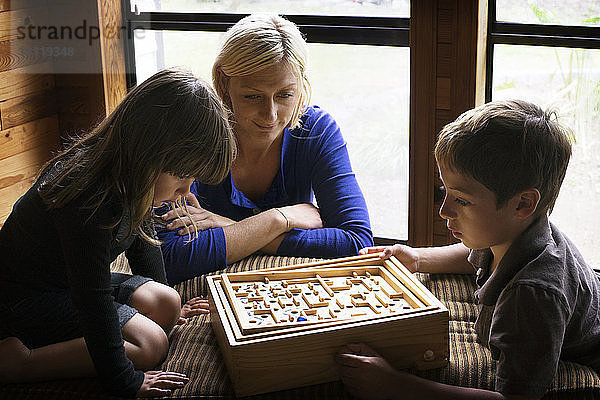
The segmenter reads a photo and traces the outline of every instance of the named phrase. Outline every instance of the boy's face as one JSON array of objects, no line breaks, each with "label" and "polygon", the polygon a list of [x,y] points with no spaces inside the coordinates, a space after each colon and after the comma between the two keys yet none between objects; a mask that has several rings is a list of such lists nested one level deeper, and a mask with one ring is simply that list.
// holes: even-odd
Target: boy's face
[{"label": "boy's face", "polygon": [[501,246],[507,248],[515,237],[515,231],[517,222],[513,208],[514,203],[513,199],[509,200],[506,205],[497,210],[495,194],[480,183],[469,176],[462,174],[451,168],[439,167],[439,173],[446,190],[444,201],[439,211],[440,216],[447,221],[447,227],[452,233],[454,237],[462,241],[464,245],[472,249],[491,248]]}]

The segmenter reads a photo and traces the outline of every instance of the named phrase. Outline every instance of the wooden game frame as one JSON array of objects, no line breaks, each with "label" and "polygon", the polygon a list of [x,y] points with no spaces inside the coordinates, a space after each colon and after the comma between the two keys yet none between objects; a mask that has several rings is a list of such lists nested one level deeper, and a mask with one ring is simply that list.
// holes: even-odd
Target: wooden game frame
[{"label": "wooden game frame", "polygon": [[[237,395],[243,396],[325,382],[339,379],[332,356],[343,344],[362,341],[369,344],[383,355],[397,368],[413,367],[420,369],[436,368],[446,364],[448,355],[448,310],[395,258],[383,261],[376,255],[368,255],[238,273],[229,273],[206,277],[211,311],[211,321]],[[387,316],[325,321],[309,324],[298,323],[282,324],[275,329],[259,329],[245,332],[230,301],[232,283],[268,278],[320,276],[325,276],[355,271],[359,273],[381,271],[387,277],[391,277],[402,285],[402,289],[418,307],[408,312]]]}]

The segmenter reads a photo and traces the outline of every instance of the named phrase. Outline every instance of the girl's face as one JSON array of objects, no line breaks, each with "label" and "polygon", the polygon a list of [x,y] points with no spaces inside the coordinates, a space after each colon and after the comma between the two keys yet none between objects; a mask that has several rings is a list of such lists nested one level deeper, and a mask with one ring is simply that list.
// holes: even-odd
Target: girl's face
[{"label": "girl's face", "polygon": [[260,140],[273,140],[278,137],[289,123],[299,100],[298,76],[286,63],[279,63],[248,76],[229,78],[228,87],[228,92],[236,122],[235,129],[237,135],[250,136]]},{"label": "girl's face", "polygon": [[176,201],[180,196],[184,196],[189,193],[190,187],[194,180],[194,178],[179,178],[167,173],[160,173],[155,184],[153,205],[157,207],[164,203],[170,203]]}]

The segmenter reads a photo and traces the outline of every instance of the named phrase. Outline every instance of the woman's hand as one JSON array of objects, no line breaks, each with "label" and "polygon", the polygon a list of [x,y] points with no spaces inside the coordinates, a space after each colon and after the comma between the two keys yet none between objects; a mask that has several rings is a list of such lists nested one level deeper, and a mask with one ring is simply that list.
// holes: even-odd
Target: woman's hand
[{"label": "woman's hand", "polygon": [[177,372],[161,371],[148,371],[144,373],[144,380],[141,387],[138,391],[136,397],[156,397],[170,395],[174,389],[178,389],[184,386],[189,379],[186,375]]},{"label": "woman's hand", "polygon": [[417,272],[418,270],[419,255],[417,249],[401,244],[396,244],[392,246],[379,246],[364,248],[359,251],[359,255],[363,255],[375,253],[380,253],[379,255],[381,259],[386,259],[392,256],[394,256],[406,267],[412,272]]},{"label": "woman's hand", "polygon": [[296,228],[299,229],[318,229],[323,227],[323,223],[320,214],[319,209],[312,204],[308,203],[295,204],[297,205],[281,207],[279,209],[284,215],[289,222],[289,228],[292,229]]},{"label": "woman's hand", "polygon": [[352,395],[362,399],[386,399],[396,397],[401,393],[400,389],[401,383],[401,373],[395,369],[383,358],[374,350],[364,343],[346,345],[335,355],[335,360],[339,367],[339,373],[345,387]]},{"label": "woman's hand", "polygon": [[[200,205],[196,197],[193,193],[188,193],[185,197],[188,203],[187,208],[188,212],[191,216],[199,231],[201,231],[213,228],[222,227],[235,223],[235,221],[203,209]],[[184,209],[177,208],[162,215],[161,218],[165,221],[171,220],[165,227],[170,230],[178,230],[177,234],[181,236],[188,234],[188,229],[193,232],[193,224],[189,217],[185,216]]]}]

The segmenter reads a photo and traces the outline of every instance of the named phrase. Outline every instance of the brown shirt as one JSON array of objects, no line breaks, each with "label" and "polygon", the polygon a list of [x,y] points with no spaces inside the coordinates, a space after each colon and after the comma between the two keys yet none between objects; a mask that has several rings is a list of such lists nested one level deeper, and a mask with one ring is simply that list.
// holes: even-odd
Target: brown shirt
[{"label": "brown shirt", "polygon": [[479,341],[490,349],[497,363],[495,390],[505,395],[511,394],[541,398],[549,387],[556,372],[559,358],[584,364],[600,372],[600,281],[584,260],[572,242],[543,216],[532,224],[511,246],[491,276],[488,269],[492,258],[491,249],[472,250],[468,259],[478,271],[477,276],[478,289],[475,293],[480,311],[475,326]]}]

